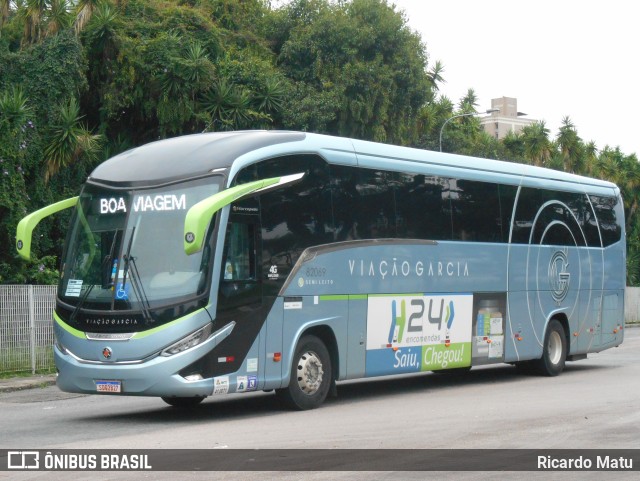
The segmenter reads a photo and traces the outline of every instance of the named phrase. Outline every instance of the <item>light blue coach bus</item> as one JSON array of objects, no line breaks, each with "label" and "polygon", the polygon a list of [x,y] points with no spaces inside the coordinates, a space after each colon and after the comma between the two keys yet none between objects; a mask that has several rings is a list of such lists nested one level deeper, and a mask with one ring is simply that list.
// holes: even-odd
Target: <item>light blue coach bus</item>
[{"label": "light blue coach bus", "polygon": [[274,389],[286,404],[298,409],[317,408],[340,380],[507,363],[552,376],[560,373],[566,363],[622,343],[624,330],[625,247],[624,212],[618,188],[611,183],[525,165],[453,155],[307,133],[251,131],[192,135],[151,143],[113,157],[93,170],[79,196],[51,205],[26,217],[18,227],[17,250],[29,259],[32,231],[40,219],[62,209],[74,207],[60,269],[61,274],[54,317],[57,385],[68,392],[158,396],[172,406],[190,406],[211,395]]}]

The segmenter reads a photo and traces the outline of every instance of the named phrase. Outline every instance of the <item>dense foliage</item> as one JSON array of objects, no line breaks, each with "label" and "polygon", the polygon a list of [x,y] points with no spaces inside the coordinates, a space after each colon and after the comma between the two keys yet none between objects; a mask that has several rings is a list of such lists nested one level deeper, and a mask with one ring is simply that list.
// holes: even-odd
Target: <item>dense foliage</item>
[{"label": "dense foliage", "polygon": [[[441,125],[454,114],[473,112],[478,102],[472,89],[456,104],[438,92],[445,72],[441,62],[431,62],[421,38],[407,26],[406,19],[388,0],[293,0],[273,6],[269,0],[0,0],[0,283],[56,282],[56,264],[69,214],[43,221],[35,233],[34,252],[41,257],[29,264],[18,260],[14,250],[15,223],[26,213],[77,193],[83,180],[99,162],[130,147],[156,139],[188,133],[251,128],[279,128],[332,134],[438,150]],[[534,124],[500,142],[483,133],[476,117],[466,116],[448,123],[443,145],[445,151],[529,163],[612,180],[622,188],[627,216],[629,284],[640,285],[640,169],[636,156],[583,141],[567,117],[555,139],[543,123]]]}]

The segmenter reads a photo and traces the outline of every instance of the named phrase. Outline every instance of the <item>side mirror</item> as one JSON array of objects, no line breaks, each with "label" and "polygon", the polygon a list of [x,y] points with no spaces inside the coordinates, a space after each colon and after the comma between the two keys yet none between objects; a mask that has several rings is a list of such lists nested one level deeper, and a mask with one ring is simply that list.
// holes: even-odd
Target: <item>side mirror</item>
[{"label": "side mirror", "polygon": [[199,252],[203,249],[206,232],[213,215],[224,207],[243,198],[268,191],[299,181],[305,173],[300,173],[287,176],[265,179],[236,186],[217,193],[199,202],[190,208],[186,214],[184,228],[184,249],[186,254],[190,255]]},{"label": "side mirror", "polygon": [[16,232],[16,248],[20,257],[26,260],[31,260],[31,244],[33,231],[39,222],[46,217],[65,209],[75,206],[78,200],[77,196],[47,206],[32,213],[23,218],[18,224]]}]

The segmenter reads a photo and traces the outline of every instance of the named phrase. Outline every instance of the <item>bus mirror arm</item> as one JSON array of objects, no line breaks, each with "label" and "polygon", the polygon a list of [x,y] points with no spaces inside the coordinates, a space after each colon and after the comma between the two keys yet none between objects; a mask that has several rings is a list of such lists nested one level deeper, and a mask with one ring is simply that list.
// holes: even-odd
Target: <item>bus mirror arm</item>
[{"label": "bus mirror arm", "polygon": [[75,206],[78,200],[78,196],[63,200],[40,209],[24,217],[18,224],[16,231],[16,248],[20,257],[26,260],[31,260],[31,247],[33,231],[40,221],[46,217],[65,209]]},{"label": "bus mirror arm", "polygon": [[202,251],[206,234],[209,224],[215,213],[232,203],[257,194],[262,193],[297,182],[304,177],[304,172],[291,175],[260,180],[235,186],[217,193],[193,205],[186,213],[184,228],[184,252],[189,255]]}]

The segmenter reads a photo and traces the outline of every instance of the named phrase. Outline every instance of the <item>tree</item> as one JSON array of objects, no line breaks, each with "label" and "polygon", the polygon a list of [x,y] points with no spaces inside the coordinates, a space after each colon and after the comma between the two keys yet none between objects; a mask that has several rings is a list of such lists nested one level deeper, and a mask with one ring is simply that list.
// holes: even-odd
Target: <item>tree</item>
[{"label": "tree", "polygon": [[578,173],[584,171],[584,162],[585,158],[584,145],[577,133],[575,127],[568,116],[562,119],[562,124],[560,128],[556,139],[562,164],[562,169],[567,172]]},{"label": "tree", "polygon": [[211,89],[204,94],[200,103],[209,116],[209,122],[207,123],[206,130],[233,130],[243,128],[253,122],[260,120],[268,120],[267,116],[253,109],[251,93],[245,88],[234,85],[223,79],[214,82]]},{"label": "tree", "polygon": [[[274,42],[280,68],[295,86],[293,95],[285,100],[283,121],[286,128],[303,129],[307,127],[309,117],[301,115],[295,105],[301,100],[310,106],[325,108],[332,105],[335,110],[333,115],[322,115],[326,122],[322,126],[313,121],[323,132],[402,144],[416,140],[415,120],[421,107],[430,95],[434,84],[427,73],[427,61],[420,38],[408,28],[405,18],[384,0],[357,0],[335,3],[318,0],[297,0],[285,6],[286,22],[279,16],[272,16],[269,32],[278,32]],[[296,92],[309,94],[312,99],[295,97]],[[336,98],[336,102],[327,103],[328,98]]]},{"label": "tree", "polygon": [[2,29],[9,16],[11,10],[11,6],[12,0],[0,0],[0,34],[1,36]]},{"label": "tree", "polygon": [[24,27],[23,44],[30,44],[38,42],[42,38],[43,28],[43,24],[47,7],[47,0],[26,0],[26,5],[18,11],[25,23]]},{"label": "tree", "polygon": [[22,88],[14,85],[0,92],[0,158],[0,283],[12,279],[15,274],[19,275],[20,269],[16,266],[14,250],[15,240],[15,227],[20,218],[26,214],[26,207],[29,196],[25,179],[27,167],[27,144],[33,129],[33,124],[30,119],[33,109]]},{"label": "tree", "polygon": [[77,161],[84,156],[88,159],[95,159],[100,149],[101,136],[91,134],[87,128],[81,124],[82,117],[77,100],[72,97],[68,102],[60,106],[58,120],[51,128],[48,134],[44,151],[45,159],[45,170],[44,179],[46,183],[59,171]]},{"label": "tree", "polygon": [[539,166],[545,166],[550,161],[552,150],[552,146],[549,140],[549,131],[546,127],[544,121],[540,121],[524,127],[521,132],[523,143],[525,157],[534,165]]},{"label": "tree", "polygon": [[94,12],[98,7],[104,0],[77,0],[75,11],[76,16],[73,25],[77,35],[83,30],[89,22]]},{"label": "tree", "polygon": [[46,32],[46,36],[56,35],[57,33],[70,27],[72,22],[72,17],[69,10],[69,4],[67,0],[50,0],[50,9],[48,13],[48,22]]}]

